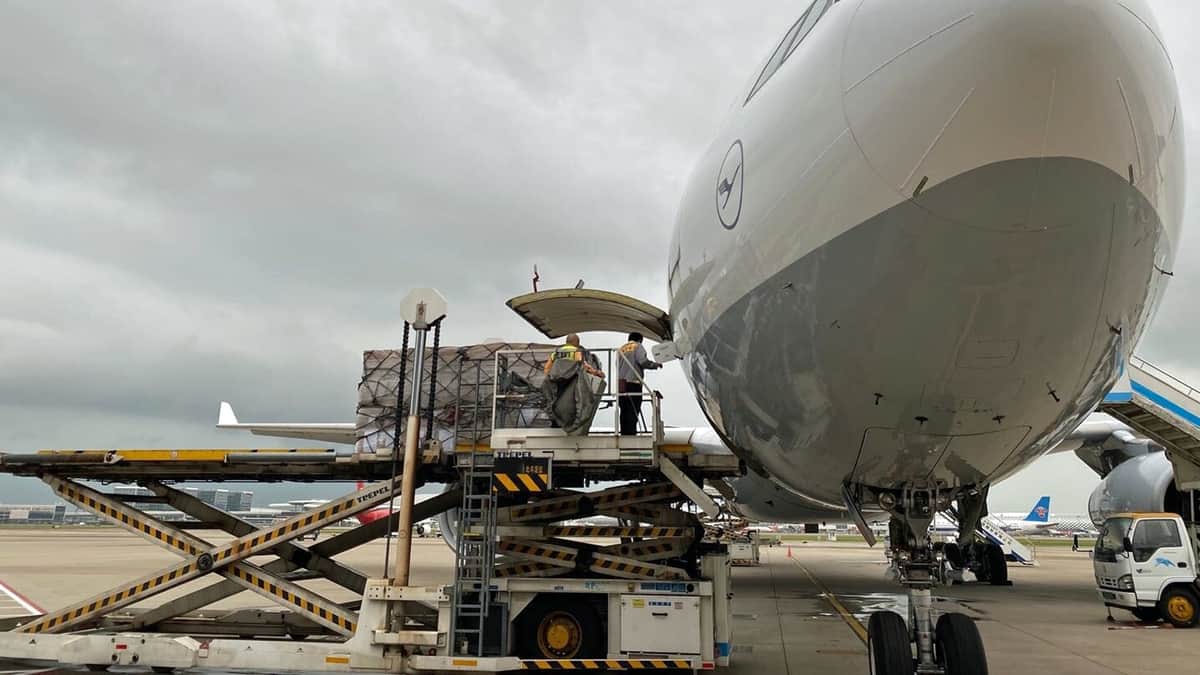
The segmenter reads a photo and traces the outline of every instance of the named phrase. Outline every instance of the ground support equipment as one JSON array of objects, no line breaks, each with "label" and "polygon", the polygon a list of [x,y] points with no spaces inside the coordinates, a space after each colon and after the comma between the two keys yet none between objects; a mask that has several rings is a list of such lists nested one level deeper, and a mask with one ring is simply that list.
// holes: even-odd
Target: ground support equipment
[{"label": "ground support equipment", "polygon": [[[52,451],[29,455],[0,455],[0,472],[40,477],[61,497],[181,557],[178,563],[66,607],[1,627],[0,658],[67,663],[92,667],[141,666],[161,670],[201,668],[279,672],[497,672],[517,670],[706,670],[730,663],[730,563],[724,545],[707,540],[697,510],[714,517],[718,509],[702,488],[703,480],[736,475],[742,467],[734,456],[697,452],[662,428],[654,396],[650,424],[635,437],[606,432],[571,437],[549,428],[505,428],[495,420],[522,420],[530,402],[493,388],[512,379],[501,373],[501,361],[517,357],[498,353],[489,373],[480,363],[458,363],[458,373],[473,372],[471,401],[459,396],[452,417],[437,416],[438,434],[427,427],[420,478],[453,485],[445,494],[413,505],[413,521],[442,513],[455,554],[454,583],[430,588],[396,585],[393,579],[377,579],[334,559],[337,554],[383,536],[396,527],[396,514],[304,546],[298,538],[394,498],[396,457],[385,451],[344,455],[325,449],[265,450],[116,450]],[[171,486],[181,480],[381,481],[312,509],[261,528]],[[205,608],[245,589],[259,594],[276,609],[220,611]],[[154,596],[210,574],[218,579],[153,608],[139,605]],[[140,483],[151,495],[111,495],[79,481]],[[302,585],[315,578],[327,579],[356,599],[341,603]],[[167,504],[192,520],[167,523],[138,506],[147,502]],[[198,536],[199,530],[222,530],[234,538],[220,544]],[[457,439],[442,452],[438,435],[448,431]],[[627,483],[588,492],[598,481]],[[616,392],[607,392],[609,407],[616,408]]]}]

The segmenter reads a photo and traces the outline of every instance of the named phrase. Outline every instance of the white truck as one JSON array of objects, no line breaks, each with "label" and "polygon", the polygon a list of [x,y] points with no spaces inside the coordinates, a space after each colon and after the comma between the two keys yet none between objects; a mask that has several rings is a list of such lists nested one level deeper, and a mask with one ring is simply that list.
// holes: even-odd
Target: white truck
[{"label": "white truck", "polygon": [[1161,619],[1179,628],[1195,626],[1200,618],[1200,586],[1197,562],[1198,554],[1196,533],[1179,515],[1172,513],[1123,513],[1111,516],[1104,522],[1093,553],[1094,570],[1100,598],[1106,606],[1127,609],[1143,622],[1155,622]]}]

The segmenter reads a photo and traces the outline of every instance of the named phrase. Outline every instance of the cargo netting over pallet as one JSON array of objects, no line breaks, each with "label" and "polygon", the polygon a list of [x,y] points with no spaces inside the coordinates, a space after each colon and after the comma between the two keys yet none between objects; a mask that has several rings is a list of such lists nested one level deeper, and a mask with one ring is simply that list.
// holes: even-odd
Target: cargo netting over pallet
[{"label": "cargo netting over pallet", "polygon": [[[497,410],[506,426],[550,426],[542,390],[544,360],[557,345],[494,342],[467,346],[440,347],[436,350],[426,348],[422,381],[429,383],[436,366],[432,415],[429,409],[428,383],[422,386],[421,407],[423,420],[432,419],[433,435],[445,445],[476,446],[490,443],[494,390],[498,383],[503,393],[520,395],[503,399]],[[392,449],[397,427],[397,395],[402,363],[406,381],[399,433],[404,434],[404,422],[408,413],[414,350],[408,349],[403,360],[400,350],[371,350],[364,352],[362,378],[359,384],[356,424],[356,451],[363,452]],[[500,358],[501,382],[497,383],[497,354],[506,351]]]}]

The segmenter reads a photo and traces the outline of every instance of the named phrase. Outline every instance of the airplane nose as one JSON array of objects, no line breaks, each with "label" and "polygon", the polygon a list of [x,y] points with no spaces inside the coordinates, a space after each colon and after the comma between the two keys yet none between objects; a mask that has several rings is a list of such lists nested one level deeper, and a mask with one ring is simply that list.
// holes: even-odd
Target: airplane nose
[{"label": "airplane nose", "polygon": [[[885,0],[864,0],[849,29],[842,72],[845,109],[851,131],[871,165],[885,182],[907,198],[966,171],[1004,160],[1067,156],[1093,161],[1131,179],[1143,192],[1154,190],[1166,162],[1182,162],[1175,78],[1169,58],[1155,33],[1149,11],[1138,1],[1119,3],[1114,0],[973,0],[918,4]],[[1006,228],[1010,224],[978,222],[979,213],[972,214],[975,225]]]}]

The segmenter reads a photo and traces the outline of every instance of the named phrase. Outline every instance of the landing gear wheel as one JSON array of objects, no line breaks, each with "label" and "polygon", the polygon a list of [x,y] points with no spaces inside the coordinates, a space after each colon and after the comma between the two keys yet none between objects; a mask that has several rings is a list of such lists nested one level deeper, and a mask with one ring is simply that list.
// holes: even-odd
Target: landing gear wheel
[{"label": "landing gear wheel", "polygon": [[1159,604],[1159,610],[1163,618],[1177,628],[1189,628],[1195,626],[1200,619],[1200,603],[1195,592],[1184,586],[1169,588],[1164,594]]},{"label": "landing gear wheel", "polygon": [[945,675],[987,675],[988,669],[985,651],[977,626],[968,616],[958,613],[943,614],[938,620],[935,629],[935,643],[938,663],[944,668]]},{"label": "landing gear wheel", "polygon": [[953,542],[947,542],[943,550],[945,559],[953,565],[955,569],[962,569],[965,565],[965,563],[962,552],[957,543]]},{"label": "landing gear wheel", "polygon": [[1157,623],[1161,617],[1161,614],[1157,607],[1140,607],[1130,610],[1136,619],[1144,623]]},{"label": "landing gear wheel", "polygon": [[908,628],[903,617],[892,611],[878,611],[871,614],[868,623],[868,649],[869,671],[871,675],[914,675],[914,662]]},{"label": "landing gear wheel", "polygon": [[590,659],[604,656],[604,650],[599,640],[602,633],[600,619],[594,607],[587,603],[572,598],[541,597],[521,613],[519,645],[521,658],[544,659]]},{"label": "landing gear wheel", "polygon": [[986,548],[985,552],[988,571],[988,581],[993,585],[1009,585],[1007,561],[1002,549],[997,545],[993,544],[989,544]]}]

